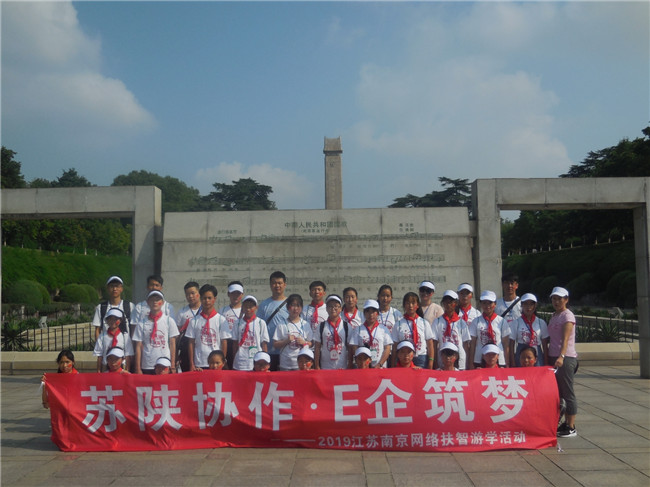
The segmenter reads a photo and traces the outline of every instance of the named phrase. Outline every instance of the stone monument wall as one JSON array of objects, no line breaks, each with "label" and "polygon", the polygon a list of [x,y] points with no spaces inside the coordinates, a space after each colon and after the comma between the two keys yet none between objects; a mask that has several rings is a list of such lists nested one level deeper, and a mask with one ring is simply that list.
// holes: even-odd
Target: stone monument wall
[{"label": "stone monument wall", "polygon": [[271,272],[281,269],[288,277],[287,293],[298,292],[308,302],[308,285],[314,280],[323,280],[327,285],[327,291],[340,294],[345,287],[352,286],[358,290],[360,302],[368,298],[375,298],[379,287],[388,282],[394,289],[394,305],[401,310],[401,299],[406,291],[416,291],[420,281],[427,278],[436,284],[438,300],[446,288],[456,288],[460,282],[474,282],[472,262],[472,240],[467,210],[463,208],[419,208],[415,209],[301,210],[240,212],[166,213],[165,218],[162,253],[162,262],[165,296],[177,307],[185,304],[183,286],[188,280],[213,284],[219,289],[218,306],[227,304],[226,287],[230,280],[242,280],[246,292],[262,299],[270,295],[268,280]]}]

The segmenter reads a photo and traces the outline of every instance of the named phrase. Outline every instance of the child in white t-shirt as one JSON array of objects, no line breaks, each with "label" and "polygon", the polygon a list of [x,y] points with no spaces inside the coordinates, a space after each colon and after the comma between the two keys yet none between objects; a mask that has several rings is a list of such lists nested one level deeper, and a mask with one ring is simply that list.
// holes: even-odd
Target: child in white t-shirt
[{"label": "child in white t-shirt", "polygon": [[303,308],[303,301],[301,296],[297,294],[293,294],[289,296],[286,304],[289,314],[286,322],[278,324],[273,339],[274,347],[280,350],[280,370],[298,370],[297,356],[304,347],[310,347],[313,339],[312,329],[310,323],[303,319],[301,315]]},{"label": "child in white t-shirt", "polygon": [[242,370],[249,371],[254,369],[254,357],[258,351],[262,351],[267,352],[268,348],[269,338],[266,323],[261,319],[256,316],[258,302],[254,296],[248,295],[242,300],[242,307],[241,316],[234,326],[232,338],[233,344],[234,363],[233,368],[236,370]]}]

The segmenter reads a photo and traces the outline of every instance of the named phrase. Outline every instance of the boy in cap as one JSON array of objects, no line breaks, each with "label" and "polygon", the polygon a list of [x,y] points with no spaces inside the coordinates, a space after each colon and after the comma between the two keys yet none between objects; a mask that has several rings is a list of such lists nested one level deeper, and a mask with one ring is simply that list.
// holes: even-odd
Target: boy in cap
[{"label": "boy in cap", "polygon": [[[226,319],[228,326],[228,330],[232,336],[234,328],[241,316],[242,304],[244,289],[242,281],[231,281],[228,285],[228,289],[227,293],[230,303],[217,311]],[[226,355],[227,363],[232,367],[234,364],[234,339],[228,339],[227,342],[228,346]]]},{"label": "boy in cap", "polygon": [[481,292],[480,301],[482,314],[471,323],[469,329],[472,338],[471,341],[469,359],[467,365],[468,369],[480,366],[482,358],[482,350],[485,345],[492,344],[499,348],[499,352],[498,361],[499,365],[504,367],[508,365],[510,332],[510,328],[505,320],[494,312],[496,305],[496,294],[490,290]]},{"label": "boy in cap", "polygon": [[[465,320],[461,319],[456,310],[459,297],[455,291],[451,290],[446,290],[443,296],[442,303],[444,314],[435,320],[432,326],[434,337],[434,346],[436,350],[440,352],[444,344],[452,342],[457,349],[458,355],[458,363],[456,364],[460,370],[464,370],[466,366],[466,357],[469,352],[471,341],[468,324]],[[438,355],[438,367],[442,368],[444,364],[439,352]]]},{"label": "boy in cap", "polygon": [[171,362],[168,358],[163,356],[158,358],[155,365],[154,371],[155,375],[165,375],[171,373]]},{"label": "boy in cap", "polygon": [[354,353],[355,359],[354,357],[355,364],[357,369],[367,369],[371,368],[371,351],[366,347],[358,347]]},{"label": "boy in cap", "polygon": [[325,299],[328,316],[326,321],[322,322],[313,337],[314,341],[315,369],[344,369],[351,368],[352,362],[352,355],[348,346],[351,325],[341,318],[342,300],[338,295],[332,294]]},{"label": "boy in cap", "polygon": [[188,346],[190,365],[190,370],[195,371],[201,371],[208,368],[208,356],[214,350],[222,350],[226,355],[227,351],[227,339],[232,337],[229,331],[227,322],[223,316],[216,312],[215,305],[218,292],[215,286],[208,284],[204,284],[200,289],[200,294],[202,311],[192,320],[187,330],[186,335],[189,340]]},{"label": "boy in cap", "polygon": [[415,365],[413,361],[415,350],[412,342],[408,340],[404,340],[397,345],[397,357],[396,368],[402,368],[421,369],[421,367]]},{"label": "boy in cap", "polygon": [[459,349],[454,343],[450,342],[444,342],[441,347],[439,355],[441,364],[440,368],[437,370],[444,371],[460,371],[456,366],[459,355]]},{"label": "boy in cap", "polygon": [[357,347],[367,347],[371,352],[372,368],[384,368],[389,360],[393,341],[387,328],[378,322],[379,310],[379,303],[375,300],[367,300],[364,304],[364,316],[365,320],[362,326],[355,328],[351,334],[350,343],[353,353],[355,354]]},{"label": "boy in cap", "polygon": [[188,304],[181,309],[177,315],[176,322],[179,329],[179,335],[176,342],[177,354],[177,366],[179,366],[182,372],[190,371],[190,367],[188,347],[189,340],[185,335],[188,327],[192,319],[201,312],[201,308],[199,286],[197,282],[191,281],[185,284],[184,289],[186,300]]},{"label": "boy in cap", "polygon": [[309,323],[312,329],[312,333],[316,335],[320,323],[326,320],[328,316],[324,301],[326,290],[326,286],[324,282],[320,281],[313,281],[309,287],[309,293],[312,300],[311,304],[303,310],[303,319]]},{"label": "boy in cap", "polygon": [[95,341],[99,338],[100,333],[107,328],[106,319],[106,315],[109,309],[113,308],[117,308],[122,311],[124,315],[124,319],[121,324],[122,331],[132,333],[133,330],[128,327],[132,322],[131,317],[134,313],[133,309],[134,305],[130,302],[125,302],[122,300],[123,286],[123,280],[118,276],[111,276],[106,280],[106,285],[108,300],[101,303],[96,307],[92,322],[93,327],[95,327]]},{"label": "boy in cap", "polygon": [[103,330],[95,343],[93,355],[97,357],[97,372],[99,373],[105,370],[107,366],[107,355],[110,350],[119,347],[123,352],[122,357],[125,357],[126,364],[126,368],[130,369],[132,360],[134,353],[132,342],[128,332],[122,331],[121,326],[124,321],[124,313],[118,308],[110,308],[106,314],[105,321],[107,325],[107,329]]},{"label": "boy in cap", "polygon": [[179,334],[177,326],[173,318],[163,313],[162,309],[165,302],[162,292],[154,290],[149,293],[146,300],[148,313],[146,317],[141,317],[136,326],[133,338],[135,353],[135,372],[139,374],[146,374],[153,375],[156,362],[158,358],[163,356],[169,358],[172,365],[172,370],[175,369],[176,347],[176,338]]},{"label": "boy in cap", "polygon": [[[134,328],[140,321],[146,321],[150,311],[147,298],[145,300],[139,303],[135,306],[134,315],[131,326]],[[147,279],[147,295],[153,291],[159,291],[162,295],[163,285],[163,278],[158,275],[150,275]],[[163,300],[161,310],[163,314],[174,319],[176,315],[173,307],[170,303]]]},{"label": "boy in cap", "polygon": [[313,370],[314,362],[314,354],[311,349],[305,347],[299,352],[297,360],[298,364],[298,370]]},{"label": "boy in cap", "polygon": [[267,352],[269,339],[266,323],[256,315],[258,301],[253,295],[247,295],[242,302],[242,307],[241,316],[234,326],[232,336],[234,360],[233,365],[234,370],[242,370],[249,371],[254,369],[254,358],[258,351],[262,351]]},{"label": "boy in cap", "polygon": [[107,368],[106,372],[111,373],[125,374],[129,374],[129,372],[123,368],[124,362],[124,350],[119,347],[114,347],[107,352],[106,358]]},{"label": "boy in cap", "polygon": [[474,290],[470,283],[463,283],[458,286],[457,292],[458,296],[458,307],[457,312],[461,319],[465,321],[468,325],[482,313],[476,308],[472,306],[472,299]]},{"label": "boy in cap", "polygon": [[254,366],[253,371],[260,372],[270,372],[270,366],[271,358],[269,354],[265,352],[257,352],[254,358]]},{"label": "boy in cap", "polygon": [[490,343],[484,346],[481,351],[482,355],[483,363],[485,364],[485,368],[498,368],[499,366],[498,361],[501,351],[498,346]]},{"label": "boy in cap", "polygon": [[441,306],[433,302],[433,298],[435,291],[435,285],[430,281],[425,280],[420,283],[419,288],[420,305],[425,318],[429,324],[433,323],[433,321],[444,313],[444,311]]}]

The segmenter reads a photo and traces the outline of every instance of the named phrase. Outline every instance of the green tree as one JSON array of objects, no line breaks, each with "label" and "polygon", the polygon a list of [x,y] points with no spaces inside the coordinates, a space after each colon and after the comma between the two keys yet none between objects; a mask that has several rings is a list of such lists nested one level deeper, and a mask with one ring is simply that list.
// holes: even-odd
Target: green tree
[{"label": "green tree", "polygon": [[90,181],[83,176],[79,175],[76,169],[71,168],[66,171],[63,171],[62,175],[54,181],[51,182],[51,187],[90,187],[94,186]]},{"label": "green tree", "polygon": [[210,209],[209,205],[205,205],[202,201],[198,190],[188,186],[181,180],[168,176],[163,177],[147,171],[142,170],[138,171],[133,171],[126,175],[119,175],[113,181],[112,186],[141,186],[152,185],[161,189],[162,197],[162,212],[177,212],[202,211]]},{"label": "green tree", "polygon": [[1,178],[0,180],[1,188],[13,189],[18,188],[25,188],[26,184],[23,176],[21,172],[21,162],[14,160],[16,152],[6,148],[5,146],[2,146],[1,151]]},{"label": "green tree", "polygon": [[409,193],[405,196],[394,199],[394,203],[388,206],[392,208],[436,207],[447,207],[464,206],[471,210],[471,194],[470,185],[467,179],[453,179],[445,177],[439,177],[438,179],[443,188],[441,191],[433,191],[421,197]]},{"label": "green tree", "polygon": [[232,184],[220,183],[214,183],[213,185],[216,191],[211,193],[204,197],[204,201],[215,204],[220,209],[228,211],[274,210],[276,209],[275,203],[268,198],[273,191],[270,186],[263,185],[250,178],[242,178]]}]

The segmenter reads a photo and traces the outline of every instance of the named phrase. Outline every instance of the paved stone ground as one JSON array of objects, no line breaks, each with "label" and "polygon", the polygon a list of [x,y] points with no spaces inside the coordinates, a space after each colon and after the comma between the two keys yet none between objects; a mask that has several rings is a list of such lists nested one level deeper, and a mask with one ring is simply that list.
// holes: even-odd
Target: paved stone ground
[{"label": "paved stone ground", "polygon": [[560,447],[537,451],[519,451],[471,453],[352,452],[329,450],[288,449],[225,449],[132,453],[62,453],[50,441],[49,413],[42,408],[38,392],[39,376],[2,376],[1,485],[6,486],[100,486],[104,485],[133,486],[313,486],[418,486],[422,485],[465,486],[624,486],[650,486],[650,380],[640,379],[638,366],[593,366],[581,368],[577,376],[576,391],[580,407],[577,425],[579,436],[560,440]]}]

